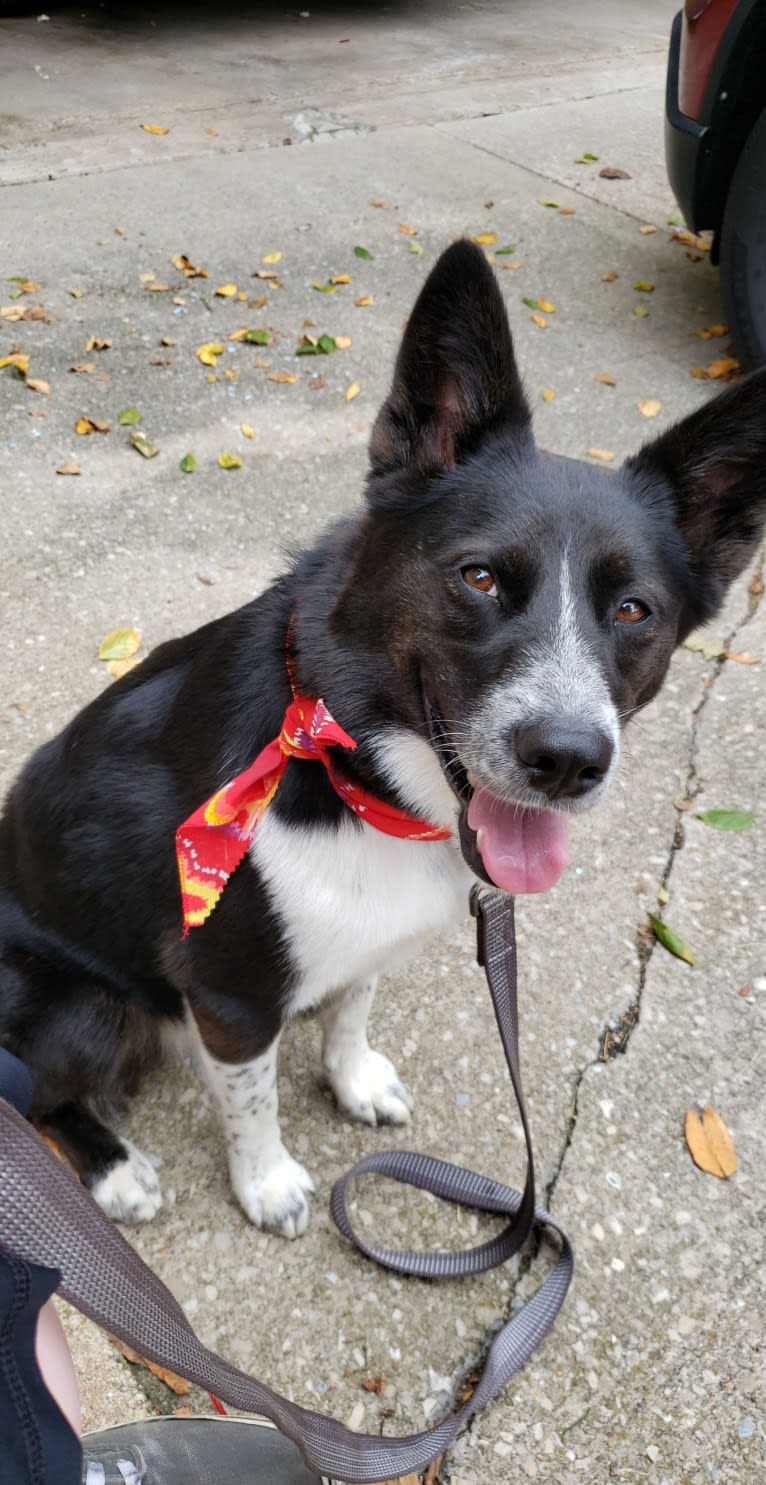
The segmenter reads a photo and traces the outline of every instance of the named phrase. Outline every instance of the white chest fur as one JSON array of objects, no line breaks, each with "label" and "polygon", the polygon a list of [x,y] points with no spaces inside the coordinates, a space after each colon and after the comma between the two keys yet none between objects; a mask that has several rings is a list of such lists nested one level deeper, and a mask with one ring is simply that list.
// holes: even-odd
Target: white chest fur
[{"label": "white chest fur", "polygon": [[[399,968],[435,935],[451,928],[466,915],[469,891],[474,878],[463,859],[455,836],[441,842],[411,841],[393,838],[350,816],[336,830],[282,824],[274,812],[267,812],[257,829],[250,852],[284,924],[296,978],[289,1009],[293,1013],[317,1004],[335,990]],[[456,804],[430,748],[410,734],[392,730],[379,744],[379,759],[399,785],[412,808],[435,823],[455,825]]]}]

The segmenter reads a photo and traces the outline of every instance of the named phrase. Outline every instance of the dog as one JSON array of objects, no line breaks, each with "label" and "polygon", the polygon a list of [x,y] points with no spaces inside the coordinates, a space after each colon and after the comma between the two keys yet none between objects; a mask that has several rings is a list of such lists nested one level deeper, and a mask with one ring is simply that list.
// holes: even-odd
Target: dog
[{"label": "dog", "polygon": [[[436,261],[407,323],[389,394],[372,429],[364,509],[336,524],[259,598],[185,637],[162,645],[35,753],[10,791],[0,825],[0,1042],[28,1063],[36,1084],[30,1116],[55,1138],[104,1210],[125,1223],[150,1219],[162,1202],[152,1163],[104,1123],[101,1110],[131,1095],[160,1051],[164,1026],[189,1021],[203,1072],[220,1106],[234,1193],[254,1224],[292,1238],[306,1229],[313,1179],[282,1144],[277,1113],[276,1066],[281,1029],[297,1013],[314,1010],[321,1018],[325,1075],[342,1110],[370,1124],[408,1121],[412,1102],[391,1061],[368,1046],[367,1023],[376,982],[465,916],[471,885],[485,881],[511,893],[551,888],[567,864],[567,820],[600,801],[617,772],[622,728],[659,690],[675,646],[715,612],[754,551],[766,516],[766,372],[755,373],[662,434],[615,472],[537,451],[498,281],[479,248],[459,240]],[[231,801],[245,777],[244,806]]]}]

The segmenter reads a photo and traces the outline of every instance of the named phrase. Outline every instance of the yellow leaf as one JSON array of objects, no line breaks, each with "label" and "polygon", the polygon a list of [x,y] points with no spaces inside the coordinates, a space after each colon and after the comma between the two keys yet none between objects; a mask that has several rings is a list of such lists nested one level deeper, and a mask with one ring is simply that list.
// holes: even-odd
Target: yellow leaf
[{"label": "yellow leaf", "polygon": [[616,380],[612,374],[607,372],[596,374],[595,379],[598,383],[614,387],[617,385]]},{"label": "yellow leaf", "polygon": [[547,328],[548,324],[547,320],[545,319],[543,315],[536,313],[532,313],[529,318],[540,328]]},{"label": "yellow leaf", "polygon": [[262,262],[266,264],[274,264],[280,262],[282,257],[282,251],[273,251],[262,256]]},{"label": "yellow leaf", "polygon": [[68,460],[56,468],[56,473],[60,475],[68,475],[73,476],[81,474],[81,470],[78,464],[73,460]]},{"label": "yellow leaf", "polygon": [[12,366],[23,375],[26,375],[29,363],[29,354],[20,352],[13,352],[0,358],[0,369],[8,366]]},{"label": "yellow leaf", "polygon": [[237,285],[233,283],[227,283],[216,288],[215,293],[216,296],[227,298],[235,296],[238,291]]},{"label": "yellow leaf", "polygon": [[543,401],[548,402],[552,401],[555,396],[555,391],[551,388],[544,388],[541,395]]},{"label": "yellow leaf", "polygon": [[238,455],[228,452],[224,452],[219,455],[217,462],[221,468],[225,469],[242,468],[242,460]]},{"label": "yellow leaf", "polygon": [[356,298],[355,303],[357,307],[362,307],[371,305],[375,302],[373,294],[365,294]]},{"label": "yellow leaf", "polygon": [[96,350],[100,351],[111,347],[112,343],[111,339],[105,339],[94,335],[89,338],[85,348],[86,353]]},{"label": "yellow leaf", "polygon": [[70,296],[80,300],[83,296],[84,298],[85,291],[82,287],[76,287],[69,290]]},{"label": "yellow leaf", "polygon": [[150,134],[160,136],[167,135],[169,131],[169,128],[165,126],[144,123],[140,126],[144,131]]},{"label": "yellow leaf", "polygon": [[475,235],[473,241],[477,244],[483,246],[489,246],[494,245],[497,241],[497,233],[491,231],[489,232],[483,232]]},{"label": "yellow leaf", "polygon": [[113,659],[108,661],[106,665],[107,672],[115,679],[119,679],[140,663],[140,658],[136,656],[131,656],[120,659]]},{"label": "yellow leaf", "polygon": [[249,425],[244,423],[240,425],[240,429],[243,435],[249,439],[254,438],[254,429]]},{"label": "yellow leaf", "polygon": [[638,303],[633,308],[633,315],[640,318],[647,317],[649,314],[649,310],[644,303]]},{"label": "yellow leaf", "polygon": [[185,254],[175,254],[171,260],[172,264],[188,278],[197,277],[209,277],[209,269],[196,267]]},{"label": "yellow leaf", "polygon": [[614,452],[594,447],[589,447],[586,451],[586,455],[604,462],[610,462],[614,457]]},{"label": "yellow leaf", "polygon": [[31,390],[40,394],[49,395],[51,390],[49,383],[43,380],[26,378],[26,386]]},{"label": "yellow leaf", "polygon": [[514,271],[523,267],[523,260],[519,260],[508,263],[504,263],[500,266],[503,270]]},{"label": "yellow leaf", "polygon": [[81,435],[87,435],[97,432],[104,434],[110,432],[110,424],[101,420],[93,419],[83,415],[75,422],[75,432]]},{"label": "yellow leaf", "polygon": [[135,654],[141,643],[141,634],[136,628],[121,628],[109,632],[100,643],[97,657],[101,660],[123,660]]},{"label": "yellow leaf", "polygon": [[648,399],[639,399],[636,405],[638,409],[645,418],[652,418],[658,414],[662,407],[661,400],[654,398]]},{"label": "yellow leaf", "polygon": [[649,235],[654,233],[658,230],[655,224],[645,224],[640,227],[639,231],[641,235]]},{"label": "yellow leaf", "polygon": [[402,234],[408,236],[416,236],[418,229],[403,223],[398,223],[398,231]]},{"label": "yellow leaf", "polygon": [[707,377],[711,379],[728,378],[737,375],[741,372],[741,366],[738,360],[732,357],[724,357],[712,361],[707,368]]},{"label": "yellow leaf", "polygon": [[346,349],[350,347],[352,343],[352,340],[350,336],[341,335],[335,337],[336,348],[341,349]]},{"label": "yellow leaf", "polygon": [[197,348],[196,355],[199,361],[204,365],[215,367],[216,363],[216,358],[224,353],[224,346],[217,342],[208,342],[203,344]]},{"label": "yellow leaf", "polygon": [[169,285],[155,281],[147,283],[145,287],[148,292],[169,292]]},{"label": "yellow leaf", "polygon": [[353,382],[347,389],[345,393],[345,400],[349,402],[355,399],[359,394],[361,390],[360,384],[357,382]]},{"label": "yellow leaf", "polygon": [[538,302],[540,310],[547,314],[551,314],[555,313],[555,307],[551,302],[544,299],[539,299]]},{"label": "yellow leaf", "polygon": [[687,1111],[684,1130],[686,1143],[694,1161],[700,1169],[721,1179],[727,1178],[737,1170],[737,1159],[733,1141],[722,1119],[712,1107],[708,1106],[704,1109],[701,1117],[691,1108]]},{"label": "yellow leaf", "polygon": [[285,372],[270,372],[266,379],[279,383],[293,384],[298,380],[297,375]]},{"label": "yellow leaf", "polygon": [[146,271],[140,274],[140,282],[145,284],[155,279],[156,275],[153,271]]},{"label": "yellow leaf", "polygon": [[349,273],[340,273],[342,274],[331,275],[329,282],[335,286],[349,284],[351,280]]}]

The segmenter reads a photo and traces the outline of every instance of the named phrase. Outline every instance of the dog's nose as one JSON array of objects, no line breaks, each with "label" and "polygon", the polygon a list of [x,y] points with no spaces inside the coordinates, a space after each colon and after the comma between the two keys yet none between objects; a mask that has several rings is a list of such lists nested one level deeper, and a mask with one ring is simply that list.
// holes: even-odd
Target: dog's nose
[{"label": "dog's nose", "polygon": [[551,798],[576,798],[592,790],[605,776],[612,761],[614,746],[610,738],[596,728],[563,723],[548,722],[524,727],[516,734],[516,751],[531,784]]}]

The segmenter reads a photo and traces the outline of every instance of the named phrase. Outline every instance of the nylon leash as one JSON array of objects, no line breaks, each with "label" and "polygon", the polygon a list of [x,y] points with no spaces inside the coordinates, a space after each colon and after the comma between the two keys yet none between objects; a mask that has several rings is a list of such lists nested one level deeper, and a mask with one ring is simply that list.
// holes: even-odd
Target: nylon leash
[{"label": "nylon leash", "polygon": [[[205,1347],[194,1332],[177,1301],[38,1134],[10,1105],[0,1098],[0,1243],[16,1255],[62,1272],[61,1292],[75,1307],[145,1356],[210,1391],[237,1409],[265,1416],[294,1441],[310,1468],[351,1485],[367,1485],[422,1470],[448,1448],[464,1425],[496,1396],[548,1333],[565,1299],[574,1267],[571,1245],[563,1230],[535,1201],[532,1149],[519,1072],[513,899],[502,893],[481,894],[474,888],[471,905],[477,921],[478,960],[484,967],[526,1142],[527,1172],[523,1192],[437,1158],[411,1151],[387,1151],[365,1157],[336,1182],[331,1195],[331,1213],[340,1231],[376,1262],[398,1272],[433,1279],[464,1276],[486,1271],[517,1253],[531,1234],[555,1233],[560,1241],[557,1261],[535,1293],[503,1325],[491,1342],[477,1386],[463,1405],[433,1428],[401,1438],[351,1433],[342,1423],[297,1405]],[[433,1193],[450,1202],[509,1219],[500,1233],[472,1249],[449,1252],[406,1251],[373,1246],[357,1235],[347,1214],[348,1183],[364,1173],[374,1173]]]}]

